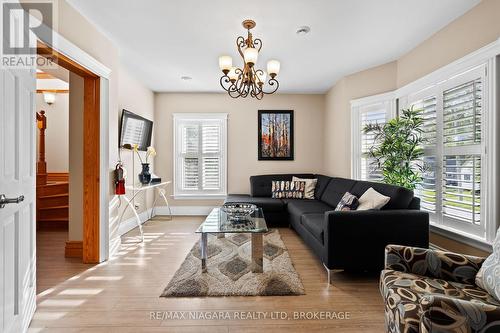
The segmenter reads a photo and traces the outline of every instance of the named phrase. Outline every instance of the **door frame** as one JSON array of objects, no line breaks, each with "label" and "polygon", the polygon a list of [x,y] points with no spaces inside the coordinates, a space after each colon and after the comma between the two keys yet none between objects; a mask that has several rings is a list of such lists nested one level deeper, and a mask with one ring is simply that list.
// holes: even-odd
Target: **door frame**
[{"label": "door frame", "polygon": [[109,141],[107,129],[109,121],[108,116],[109,101],[108,82],[110,70],[82,50],[53,31],[53,39],[58,42],[56,46],[39,40],[37,47],[37,54],[47,58],[70,71],[81,76],[84,80],[83,153],[83,238],[82,242],[83,248],[83,254],[82,259],[84,263],[99,263],[109,258],[109,232],[108,221],[109,217],[108,198],[108,182],[109,176],[108,167],[108,149]]}]

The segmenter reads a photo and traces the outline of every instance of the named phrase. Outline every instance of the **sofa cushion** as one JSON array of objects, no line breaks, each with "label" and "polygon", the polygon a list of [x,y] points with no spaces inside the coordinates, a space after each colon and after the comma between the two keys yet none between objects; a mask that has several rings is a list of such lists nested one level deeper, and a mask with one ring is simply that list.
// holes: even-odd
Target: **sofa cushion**
[{"label": "sofa cushion", "polygon": [[[389,323],[388,332],[420,332],[419,325],[421,314],[420,302],[423,297],[431,294],[444,295],[450,297],[482,304],[486,307],[490,304],[500,305],[497,301],[486,292],[474,285],[447,281],[393,270],[382,270],[380,280],[380,290],[385,300],[385,310],[386,322]],[[452,317],[457,317],[452,313]]]},{"label": "sofa cushion", "polygon": [[322,201],[331,206],[336,207],[344,194],[347,192],[349,192],[359,197],[357,194],[352,192],[351,189],[355,184],[356,182],[355,180],[347,179],[343,178],[333,177],[329,182],[321,197],[321,201]]},{"label": "sofa cushion", "polygon": [[311,233],[317,240],[323,244],[324,240],[324,221],[325,217],[324,213],[314,213],[312,214],[306,214],[302,215],[301,219],[301,223],[307,231]]},{"label": "sofa cushion", "polygon": [[294,214],[292,215],[300,216],[307,213],[318,213],[322,214],[327,211],[331,211],[335,209],[334,208],[318,200],[303,200],[298,199],[294,200],[285,200],[289,214]]},{"label": "sofa cushion", "polygon": [[281,212],[285,210],[285,205],[283,201],[279,199],[268,198],[264,197],[252,197],[248,195],[232,194],[227,197],[225,201],[226,203],[235,202],[251,203],[256,205],[261,208],[264,212]]},{"label": "sofa cushion", "polygon": [[319,174],[315,174],[314,177],[315,178],[317,179],[317,182],[315,190],[315,199],[321,200],[320,199],[321,197],[332,178],[331,177]]},{"label": "sofa cushion", "polygon": [[413,191],[407,189],[402,187],[398,186],[375,182],[361,181],[357,181],[354,185],[350,192],[358,197],[360,197],[371,187],[378,192],[383,195],[390,197],[389,201],[381,210],[394,209],[408,209],[409,206],[414,196]]},{"label": "sofa cushion", "polygon": [[385,206],[389,201],[390,197],[383,195],[375,190],[371,186],[359,199],[359,205],[356,210],[379,210]]},{"label": "sofa cushion", "polygon": [[268,175],[258,175],[250,177],[251,196],[256,197],[271,197],[272,193],[272,181],[274,180],[279,181],[283,180],[284,181],[291,181],[293,176],[300,178],[314,178],[314,174],[270,174]]},{"label": "sofa cushion", "polygon": [[272,198],[277,198],[281,199],[288,198],[304,199],[305,195],[305,181],[276,181],[272,180]]},{"label": "sofa cushion", "polygon": [[315,178],[300,178],[293,176],[292,178],[292,182],[301,181],[305,182],[304,199],[315,199],[315,190],[317,183],[317,179]]}]

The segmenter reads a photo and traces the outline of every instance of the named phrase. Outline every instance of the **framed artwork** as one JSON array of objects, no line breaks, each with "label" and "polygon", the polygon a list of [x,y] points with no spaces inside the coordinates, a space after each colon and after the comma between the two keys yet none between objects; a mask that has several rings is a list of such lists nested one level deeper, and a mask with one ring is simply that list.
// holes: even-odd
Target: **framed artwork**
[{"label": "framed artwork", "polygon": [[294,137],[293,114],[293,110],[282,110],[278,111],[274,110],[258,110],[258,160],[294,160]]}]

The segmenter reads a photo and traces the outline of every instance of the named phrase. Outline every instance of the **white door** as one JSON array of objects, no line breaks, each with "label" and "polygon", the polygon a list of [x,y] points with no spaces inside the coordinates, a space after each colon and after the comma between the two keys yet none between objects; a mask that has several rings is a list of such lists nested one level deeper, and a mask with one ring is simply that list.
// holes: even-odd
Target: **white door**
[{"label": "white door", "polygon": [[0,332],[22,332],[26,331],[35,309],[36,304],[35,293],[35,188],[35,118],[34,95],[36,87],[35,74],[34,70],[6,69],[0,69],[0,194],[13,201],[17,201],[20,196],[24,196],[24,200],[17,203],[2,204],[4,197],[0,196]]}]

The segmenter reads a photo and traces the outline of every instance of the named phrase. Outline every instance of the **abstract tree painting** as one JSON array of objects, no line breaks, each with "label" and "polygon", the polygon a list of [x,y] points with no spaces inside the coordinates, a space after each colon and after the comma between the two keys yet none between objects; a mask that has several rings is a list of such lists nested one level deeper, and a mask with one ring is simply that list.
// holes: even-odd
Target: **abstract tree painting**
[{"label": "abstract tree painting", "polygon": [[293,128],[293,110],[280,111],[258,110],[258,160],[294,160]]}]

